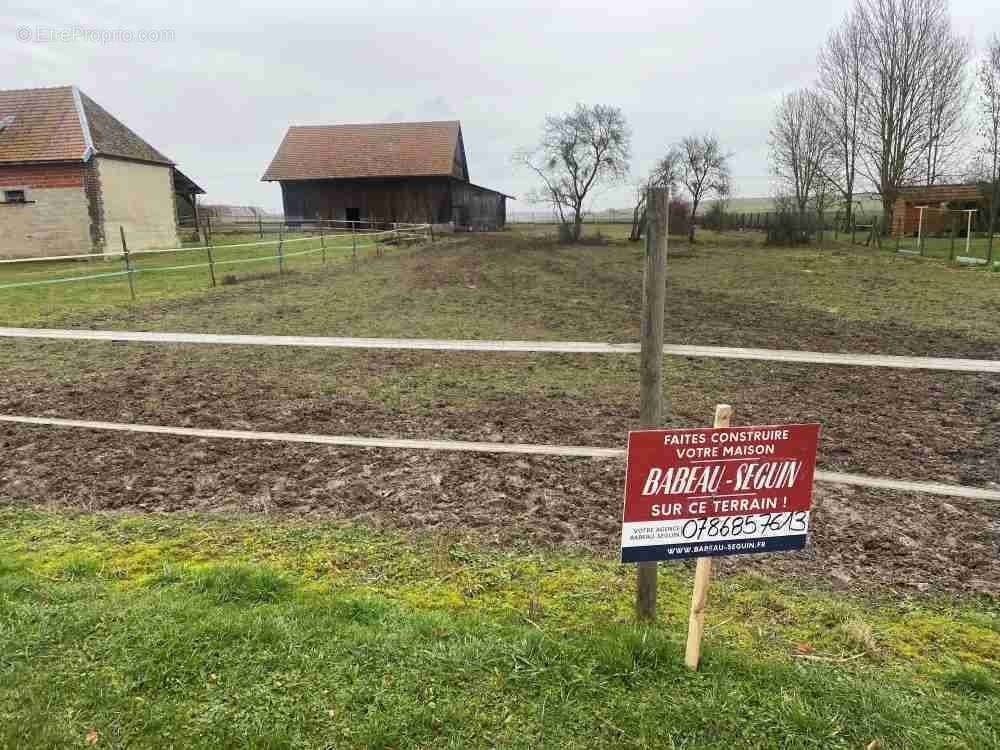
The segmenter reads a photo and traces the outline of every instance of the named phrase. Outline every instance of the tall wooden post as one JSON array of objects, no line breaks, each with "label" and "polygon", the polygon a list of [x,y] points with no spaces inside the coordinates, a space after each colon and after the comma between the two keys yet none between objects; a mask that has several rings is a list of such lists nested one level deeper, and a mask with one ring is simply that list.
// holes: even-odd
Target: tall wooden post
[{"label": "tall wooden post", "polygon": [[258,216],[258,228],[259,238],[263,240],[263,229],[262,218],[259,213]]},{"label": "tall wooden post", "polygon": [[133,276],[134,274],[127,245],[123,226],[120,225],[120,234],[123,253],[123,260],[126,272],[131,298],[133,302],[136,298]]},{"label": "tall wooden post", "polygon": [[[696,571],[689,617],[689,628],[685,656],[685,664],[690,669],[697,670],[700,661],[701,643],[704,632],[704,616],[707,599],[707,593],[712,571],[712,557],[698,557],[696,564]],[[734,409],[728,405],[721,404],[716,406],[713,426],[717,428],[730,426]]]},{"label": "tall wooden post", "polygon": [[320,227],[320,234],[322,253],[322,264],[326,265],[326,251],[324,231],[322,225]]},{"label": "tall wooden post", "polygon": [[[643,283],[643,306],[641,322],[640,409],[640,428],[657,429],[663,426],[663,374],[664,314],[666,291],[666,274],[668,223],[668,190],[664,188],[652,188],[647,191],[647,208],[646,249]],[[657,562],[651,561],[637,563],[636,615],[640,621],[653,621],[656,615],[657,575]]]}]

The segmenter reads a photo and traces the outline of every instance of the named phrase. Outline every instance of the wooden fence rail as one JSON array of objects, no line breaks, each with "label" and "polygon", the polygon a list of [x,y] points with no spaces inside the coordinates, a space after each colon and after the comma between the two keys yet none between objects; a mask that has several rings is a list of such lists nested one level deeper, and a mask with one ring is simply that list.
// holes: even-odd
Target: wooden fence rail
[{"label": "wooden fence rail", "polygon": [[[164,344],[283,346],[330,348],[489,352],[625,354],[640,354],[640,344],[634,343],[531,341],[449,340],[256,335],[66,329],[45,329],[0,327],[0,338],[83,340]],[[664,345],[664,354],[673,356],[830,365],[897,368],[1000,374],[1000,361],[976,359],[818,352],[690,345]]]}]

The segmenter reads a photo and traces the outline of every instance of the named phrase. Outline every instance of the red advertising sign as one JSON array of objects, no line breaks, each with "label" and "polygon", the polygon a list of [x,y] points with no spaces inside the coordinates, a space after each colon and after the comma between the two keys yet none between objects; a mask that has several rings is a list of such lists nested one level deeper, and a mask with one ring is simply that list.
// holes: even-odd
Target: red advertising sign
[{"label": "red advertising sign", "polygon": [[819,431],[819,424],[745,427],[634,431],[629,433],[622,538],[622,563],[795,550],[806,545]]}]

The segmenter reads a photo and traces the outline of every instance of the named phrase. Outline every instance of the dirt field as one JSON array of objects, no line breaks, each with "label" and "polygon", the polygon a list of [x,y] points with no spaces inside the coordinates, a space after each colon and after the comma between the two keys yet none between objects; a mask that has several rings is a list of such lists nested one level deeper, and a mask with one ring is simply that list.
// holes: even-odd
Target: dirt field
[{"label": "dirt field", "polygon": [[[638,418],[637,357],[499,355],[134,346],[19,342],[1,351],[0,413],[236,429],[617,446]],[[620,517],[622,462],[287,446],[4,426],[0,428],[0,494],[6,501],[159,512],[200,510],[329,515],[406,528],[456,529],[502,545],[567,545],[615,555]],[[52,323],[140,329],[356,335],[635,340],[640,250],[626,245],[557,249],[534,237],[456,239],[382,259],[358,273],[306,273],[242,284],[207,295]],[[841,250],[837,254],[711,245],[676,263],[668,291],[670,342],[996,358],[1000,354],[995,317],[971,322],[955,313],[964,308],[987,309],[1000,276]],[[735,404],[738,424],[821,421],[820,467],[882,476],[996,487],[1000,484],[1000,382],[990,376],[668,358],[669,425],[704,425],[717,401]],[[822,586],[965,592],[1000,592],[1000,510],[984,502],[921,497],[821,485],[806,553],[727,560],[723,567],[804,575]],[[773,273],[783,273],[790,282],[776,289]]]}]

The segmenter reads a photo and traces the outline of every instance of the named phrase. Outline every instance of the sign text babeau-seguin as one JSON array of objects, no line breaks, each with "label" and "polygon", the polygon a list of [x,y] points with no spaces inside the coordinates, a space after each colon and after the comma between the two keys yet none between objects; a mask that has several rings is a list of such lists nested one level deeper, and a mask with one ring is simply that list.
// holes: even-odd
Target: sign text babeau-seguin
[{"label": "sign text babeau-seguin", "polygon": [[800,549],[807,535],[819,424],[740,428],[636,431],[629,434],[627,471],[622,542],[622,561],[629,562]]}]

